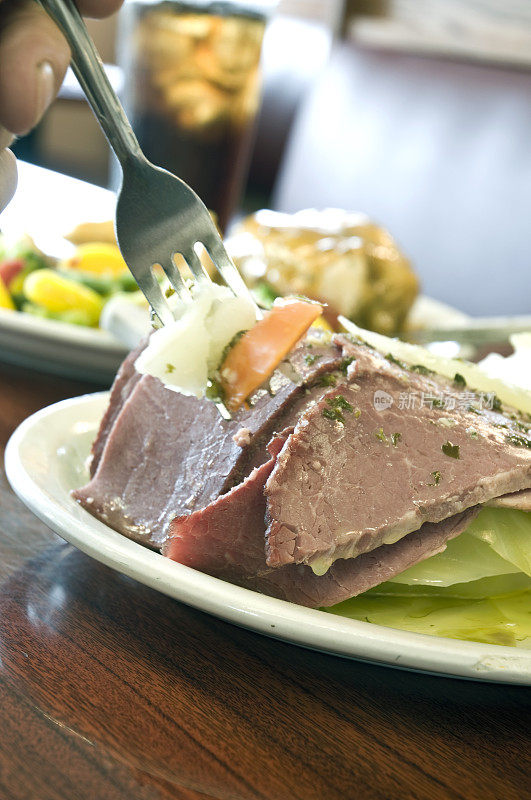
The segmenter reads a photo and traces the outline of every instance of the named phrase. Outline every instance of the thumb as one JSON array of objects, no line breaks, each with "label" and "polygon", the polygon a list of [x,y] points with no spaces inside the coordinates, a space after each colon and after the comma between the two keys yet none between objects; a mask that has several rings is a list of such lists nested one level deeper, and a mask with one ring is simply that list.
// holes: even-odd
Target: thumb
[{"label": "thumb", "polygon": [[17,183],[17,176],[16,161],[12,152],[6,148],[12,143],[14,137],[4,129],[0,127],[0,211],[2,211],[11,199],[15,191]]}]

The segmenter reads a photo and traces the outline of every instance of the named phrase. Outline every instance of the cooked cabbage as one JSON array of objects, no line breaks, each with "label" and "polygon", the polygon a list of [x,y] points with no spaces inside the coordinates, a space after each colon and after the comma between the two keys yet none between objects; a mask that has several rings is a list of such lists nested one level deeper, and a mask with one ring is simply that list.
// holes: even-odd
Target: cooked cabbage
[{"label": "cooked cabbage", "polygon": [[438,636],[526,648],[531,648],[531,513],[506,509],[484,508],[463,534],[448,543],[447,549],[369,591],[326,610],[332,613],[385,626]]},{"label": "cooked cabbage", "polygon": [[492,551],[506,561],[511,563],[519,570],[527,575],[531,576],[531,512],[508,509],[484,508],[467,529],[466,533],[489,545]]},{"label": "cooked cabbage", "polygon": [[431,596],[391,596],[371,591],[328,609],[332,613],[376,624],[435,636],[527,648],[531,647],[531,587],[521,591],[497,598],[471,599],[460,599],[442,594]]},{"label": "cooked cabbage", "polygon": [[519,568],[498,555],[496,551],[487,542],[466,532],[456,538],[449,541],[446,550],[408,569],[392,579],[393,583],[413,585],[424,585],[446,587],[453,584],[464,583],[477,580],[485,577],[518,572]]}]

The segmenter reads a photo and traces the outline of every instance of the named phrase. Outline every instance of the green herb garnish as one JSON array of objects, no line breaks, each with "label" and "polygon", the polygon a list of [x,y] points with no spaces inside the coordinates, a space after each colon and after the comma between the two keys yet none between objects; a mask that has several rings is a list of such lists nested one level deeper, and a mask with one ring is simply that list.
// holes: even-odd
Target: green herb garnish
[{"label": "green herb garnish", "polygon": [[338,396],[326,400],[327,406],[329,406],[322,411],[324,417],[333,421],[338,421],[344,424],[345,420],[342,411],[353,412],[353,406],[341,395],[336,395]]},{"label": "green herb garnish", "polygon": [[391,440],[394,447],[397,447],[398,443],[401,439],[403,434],[399,433],[394,433],[392,434],[391,435]]},{"label": "green herb garnish", "polygon": [[459,385],[465,387],[466,387],[467,384],[465,379],[464,376],[459,373],[455,373],[453,381],[455,385]]},{"label": "green herb garnish", "polygon": [[174,372],[175,370],[175,365],[174,365],[171,363],[167,363],[166,366],[166,373],[170,374]]},{"label": "green herb garnish", "polygon": [[433,483],[429,483],[426,485],[431,486],[435,486],[439,485],[441,479],[441,475],[440,471],[437,470],[430,473],[433,479]]},{"label": "green herb garnish", "polygon": [[383,442],[387,443],[387,437],[384,432],[382,427],[381,426],[377,432],[375,432],[375,437],[379,440]]},{"label": "green herb garnish", "polygon": [[221,385],[218,381],[214,380],[210,380],[207,387],[205,394],[206,398],[214,402],[224,403],[224,393],[223,389]]},{"label": "green herb garnish", "polygon": [[442,445],[441,449],[444,454],[449,457],[456,459],[460,459],[460,446],[452,444],[450,441],[448,441]]},{"label": "green herb garnish", "polygon": [[497,395],[494,395],[493,398],[492,402],[492,406],[493,410],[497,411],[501,411],[502,409],[502,404],[500,400]]},{"label": "green herb garnish", "polygon": [[352,364],[355,359],[353,358],[355,357],[348,357],[342,360],[339,370],[345,375],[347,374],[348,367]]},{"label": "green herb garnish", "polygon": [[506,439],[508,442],[517,446],[522,446],[531,449],[531,440],[525,437],[518,434],[512,434],[506,437]]},{"label": "green herb garnish", "polygon": [[321,376],[318,382],[320,386],[329,387],[335,387],[337,384],[337,377],[333,373],[329,373]]},{"label": "green herb garnish", "polygon": [[315,354],[306,354],[304,358],[304,360],[307,366],[312,366],[315,362],[321,358],[321,355]]},{"label": "green herb garnish", "polygon": [[242,330],[237,332],[225,347],[222,353],[221,358],[219,364],[222,365],[227,357],[229,352],[242,337],[247,331],[246,330]]},{"label": "green herb garnish", "polygon": [[412,371],[422,375],[427,376],[431,374],[434,374],[434,372],[423,365],[419,364],[418,364],[411,366],[409,369]]},{"label": "green herb garnish", "polygon": [[402,369],[406,369],[407,367],[405,363],[400,361],[394,357],[391,353],[389,353],[385,355],[385,357],[389,362],[398,366],[402,368]]}]

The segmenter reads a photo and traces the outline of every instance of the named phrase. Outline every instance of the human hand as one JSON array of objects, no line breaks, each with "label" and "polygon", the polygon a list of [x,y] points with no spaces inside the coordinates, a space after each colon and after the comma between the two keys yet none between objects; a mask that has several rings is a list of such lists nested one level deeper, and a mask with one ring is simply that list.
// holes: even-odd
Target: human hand
[{"label": "human hand", "polygon": [[[28,132],[36,125],[59,90],[70,60],[70,53],[67,43],[55,24],[34,0],[0,0],[0,212],[11,199],[16,187],[16,161],[11,151],[7,149],[12,143],[16,135],[22,135]],[[122,0],[77,0],[81,14],[91,17],[105,17],[118,9]]]}]

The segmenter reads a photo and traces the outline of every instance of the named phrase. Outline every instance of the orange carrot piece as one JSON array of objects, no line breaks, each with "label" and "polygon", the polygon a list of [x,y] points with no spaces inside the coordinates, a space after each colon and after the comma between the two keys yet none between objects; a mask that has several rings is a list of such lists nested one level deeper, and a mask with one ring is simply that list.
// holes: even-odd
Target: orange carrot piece
[{"label": "orange carrot piece", "polygon": [[286,299],[276,303],[261,321],[260,319],[255,326],[244,334],[230,350],[220,369],[221,383],[227,408],[231,411],[236,411],[252,393],[256,389],[265,381],[312,324],[322,314],[322,308],[318,303]]}]

